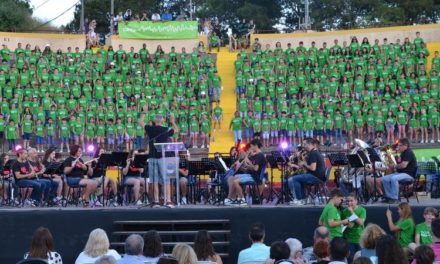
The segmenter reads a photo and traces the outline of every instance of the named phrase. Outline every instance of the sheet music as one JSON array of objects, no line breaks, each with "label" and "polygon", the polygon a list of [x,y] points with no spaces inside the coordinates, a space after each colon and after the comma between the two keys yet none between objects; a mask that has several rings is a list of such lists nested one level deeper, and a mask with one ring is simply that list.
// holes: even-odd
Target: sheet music
[{"label": "sheet music", "polygon": [[359,217],[357,215],[353,214],[347,219],[351,222],[352,222],[356,221]]}]

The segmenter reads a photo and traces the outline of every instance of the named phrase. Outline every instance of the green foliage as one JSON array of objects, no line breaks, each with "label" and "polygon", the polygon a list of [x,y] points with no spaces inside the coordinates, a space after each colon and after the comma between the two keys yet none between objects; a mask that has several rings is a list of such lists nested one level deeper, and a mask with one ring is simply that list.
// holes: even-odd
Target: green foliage
[{"label": "green foliage", "polygon": [[28,2],[23,0],[2,0],[0,7],[0,31],[13,31],[11,32],[19,31],[23,31],[30,30],[30,27],[33,21],[31,17],[32,13],[32,9],[30,7]]},{"label": "green foliage", "polygon": [[[310,10],[312,29],[317,31],[353,28],[360,28],[378,26],[403,25],[417,23],[433,23],[439,19],[440,11],[440,0],[310,0]],[[281,24],[288,30],[298,30],[298,19],[304,17],[304,0],[192,0],[196,9],[195,18],[215,18],[220,20],[222,24],[231,26],[234,31],[238,30],[241,19],[254,20],[259,30],[273,30],[275,25]],[[115,13],[122,12],[129,8],[136,14],[142,15],[142,12],[147,11],[150,16],[153,11],[169,10],[175,14],[185,13],[189,15],[189,0],[115,0]],[[110,11],[110,0],[86,0],[85,17],[91,19],[96,19],[98,23],[97,32],[103,33],[108,32],[109,23],[107,15]],[[76,7],[74,20],[66,27],[71,30],[79,29],[80,6]],[[15,0],[4,0],[8,2],[23,1]]]}]

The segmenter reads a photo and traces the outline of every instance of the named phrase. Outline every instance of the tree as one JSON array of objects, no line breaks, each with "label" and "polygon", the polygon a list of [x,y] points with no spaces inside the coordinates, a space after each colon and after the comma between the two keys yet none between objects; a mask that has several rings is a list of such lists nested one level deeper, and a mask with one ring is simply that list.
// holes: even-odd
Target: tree
[{"label": "tree", "polygon": [[30,30],[35,23],[32,18],[32,10],[28,2],[24,0],[2,0],[2,4],[0,6],[0,31],[13,31],[11,32],[20,31],[25,31]]}]

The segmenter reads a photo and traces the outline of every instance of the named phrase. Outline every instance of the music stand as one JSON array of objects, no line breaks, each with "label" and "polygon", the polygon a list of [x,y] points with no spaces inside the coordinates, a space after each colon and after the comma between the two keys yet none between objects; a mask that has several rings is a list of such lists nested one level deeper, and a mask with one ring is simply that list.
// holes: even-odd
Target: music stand
[{"label": "music stand", "polygon": [[[176,178],[176,205],[180,207],[180,197],[179,174],[179,161],[178,163],[179,157],[179,152],[186,151],[185,145],[181,142],[175,142],[173,143],[154,143],[156,150],[162,154],[161,163],[162,175],[164,179],[163,189],[165,198],[165,200],[167,196],[165,184],[165,178]],[[174,153],[174,157],[168,157],[166,153]],[[172,172],[168,173],[167,168],[172,169]],[[167,162],[171,162],[174,164],[167,164]]]},{"label": "music stand", "polygon": [[372,166],[373,172],[373,182],[374,180],[373,187],[373,191],[372,195],[373,199],[372,199],[374,202],[378,200],[379,193],[378,192],[376,186],[376,180],[377,176],[376,169],[376,165],[375,167],[376,162],[382,162],[381,158],[380,157],[374,148],[366,148],[366,149],[368,153],[368,157]]},{"label": "music stand", "polygon": [[[358,170],[359,169],[364,167],[364,163],[359,155],[355,154],[348,154],[347,157],[350,168],[353,168],[354,170],[354,181],[352,185],[355,189],[355,194],[359,201],[364,201],[363,196],[360,195],[358,191],[359,187],[362,187],[362,185],[358,180],[357,174]],[[350,172],[350,170],[347,171]],[[358,185],[360,184],[361,186]],[[364,186],[365,188],[365,183]]]},{"label": "music stand", "polygon": [[278,165],[281,165],[281,193],[278,195],[280,196],[278,202],[277,200],[277,204],[280,203],[285,203],[287,197],[291,197],[288,190],[286,190],[287,184],[286,185],[287,177],[287,165],[289,157],[287,155],[291,153],[290,152],[284,151],[272,151],[271,153],[274,160],[274,164],[276,161],[276,167],[278,167]]},{"label": "music stand", "polygon": [[329,158],[330,163],[332,166],[336,166],[337,168],[335,172],[335,183],[338,188],[340,184],[339,178],[340,180],[341,175],[341,171],[340,167],[342,166],[346,166],[348,165],[348,161],[347,156],[345,153],[331,153],[326,156]]},{"label": "music stand", "polygon": [[275,195],[278,199],[279,201],[280,195],[275,189],[274,190],[273,183],[274,174],[273,170],[278,167],[278,163],[277,162],[272,154],[268,154],[267,156],[266,154],[266,159],[271,169],[271,174],[270,187],[269,196],[267,200],[268,203],[269,201],[273,202],[273,195]]}]

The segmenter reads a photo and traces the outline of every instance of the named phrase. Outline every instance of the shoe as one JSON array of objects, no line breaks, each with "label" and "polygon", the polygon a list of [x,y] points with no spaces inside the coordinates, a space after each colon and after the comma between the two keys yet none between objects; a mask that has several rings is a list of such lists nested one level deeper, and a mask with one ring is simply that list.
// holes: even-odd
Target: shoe
[{"label": "shoe", "polygon": [[201,148],[205,148],[205,145],[202,145]]},{"label": "shoe", "polygon": [[207,147],[205,148],[209,148],[209,144],[205,146]]},{"label": "shoe", "polygon": [[99,200],[96,200],[93,204],[94,207],[102,207],[103,206],[100,202]]},{"label": "shoe", "polygon": [[389,203],[390,199],[386,197],[383,197],[380,202],[383,203]]},{"label": "shoe", "polygon": [[186,197],[182,197],[181,200],[181,205],[187,205],[187,198]]},{"label": "shoe", "polygon": [[399,203],[399,200],[397,199],[389,199],[388,202],[388,204],[394,204]]},{"label": "shoe", "polygon": [[238,206],[242,206],[247,205],[246,199],[244,198],[239,198],[237,201]]},{"label": "shoe", "polygon": [[435,142],[433,138],[431,141],[431,143],[434,143]]},{"label": "shoe", "polygon": [[174,203],[170,202],[168,202],[164,205],[168,208],[175,208],[175,207]]},{"label": "shoe", "polygon": [[192,147],[195,149],[197,149],[198,148],[196,144],[195,146]]},{"label": "shoe", "polygon": [[224,204],[225,206],[229,206],[233,205],[233,201],[229,198],[225,198],[224,200]]},{"label": "shoe", "polygon": [[290,200],[289,205],[305,205],[306,203],[307,202],[303,200],[299,200],[295,199],[291,201]]},{"label": "shoe", "polygon": [[143,203],[141,200],[138,200],[135,204],[136,206],[140,206],[144,204]]},{"label": "shoe", "polygon": [[440,139],[438,139],[437,142],[440,143]]},{"label": "shoe", "polygon": [[110,203],[112,206],[117,207],[119,206],[119,204],[116,199],[111,202]]}]

